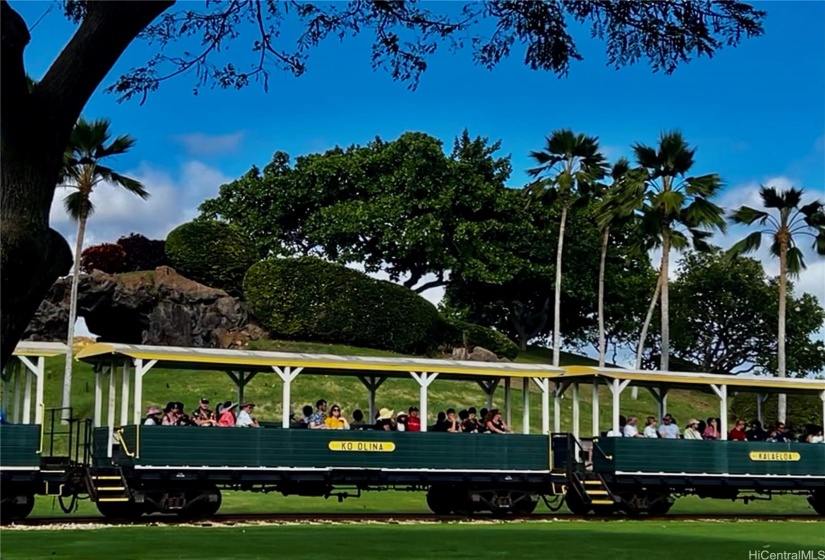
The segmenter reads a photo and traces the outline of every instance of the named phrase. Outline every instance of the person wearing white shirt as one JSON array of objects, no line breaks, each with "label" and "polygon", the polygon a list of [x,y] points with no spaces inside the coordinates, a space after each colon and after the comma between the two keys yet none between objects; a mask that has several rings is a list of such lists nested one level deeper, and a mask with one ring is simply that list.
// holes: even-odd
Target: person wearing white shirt
[{"label": "person wearing white shirt", "polygon": [[668,413],[662,418],[662,425],[658,429],[659,436],[664,439],[679,439],[680,435],[680,431],[672,416]]},{"label": "person wearing white shirt", "polygon": [[644,437],[639,434],[637,426],[637,416],[631,416],[627,418],[627,422],[622,431],[624,437]]},{"label": "person wearing white shirt", "polygon": [[683,437],[687,440],[703,440],[702,436],[698,429],[699,423],[698,419],[691,419],[688,424],[688,425],[684,431]]},{"label": "person wearing white shirt", "polygon": [[258,421],[251,416],[251,412],[255,405],[252,403],[244,403],[241,407],[235,422],[235,427],[259,427]]},{"label": "person wearing white shirt", "polygon": [[658,438],[659,436],[657,430],[657,423],[656,418],[652,416],[648,416],[646,420],[646,424],[643,433],[645,438]]}]

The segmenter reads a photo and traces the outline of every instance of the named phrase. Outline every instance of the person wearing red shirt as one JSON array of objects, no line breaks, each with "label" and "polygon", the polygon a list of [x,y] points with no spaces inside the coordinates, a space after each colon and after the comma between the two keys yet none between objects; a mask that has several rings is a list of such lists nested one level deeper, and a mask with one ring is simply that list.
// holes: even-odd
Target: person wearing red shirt
[{"label": "person wearing red shirt", "polygon": [[419,412],[418,408],[413,406],[409,408],[408,412],[409,414],[406,424],[406,431],[413,432],[421,432],[421,420],[419,416]]},{"label": "person wearing red shirt", "polygon": [[732,441],[746,441],[747,439],[745,428],[746,428],[746,422],[743,420],[738,420],[734,428],[730,431],[728,435],[728,439]]}]

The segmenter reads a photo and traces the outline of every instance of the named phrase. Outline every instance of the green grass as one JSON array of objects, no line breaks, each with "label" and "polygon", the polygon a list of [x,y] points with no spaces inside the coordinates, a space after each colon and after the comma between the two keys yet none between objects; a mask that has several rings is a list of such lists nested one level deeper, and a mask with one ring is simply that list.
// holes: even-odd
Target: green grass
[{"label": "green grass", "polygon": [[141,527],[62,531],[46,530],[31,531],[3,530],[0,550],[4,559],[116,558],[120,560],[141,559],[154,555],[167,559],[283,559],[344,560],[348,558],[390,560],[442,559],[457,560],[494,560],[500,558],[586,560],[656,560],[747,559],[749,551],[794,552],[803,549],[819,551],[825,549],[825,533],[819,524],[716,523],[586,522],[551,522],[553,523],[383,525],[257,526],[223,528],[189,527]]},{"label": "green grass", "polygon": [[[223,372],[198,372],[167,370],[154,368],[144,378],[143,408],[152,405],[162,406],[172,400],[184,402],[188,409],[193,409],[199,397],[206,396],[213,401],[236,400],[235,384]],[[367,410],[367,391],[356,378],[343,376],[300,375],[292,384],[292,409],[299,414],[301,407],[322,398],[340,405],[347,417],[357,408]],[[452,406],[458,409],[474,406],[478,408],[486,406],[486,396],[474,382],[436,380],[429,388],[430,423],[438,412]],[[260,374],[247,385],[244,399],[256,402],[256,414],[261,421],[278,421],[281,417],[281,381],[274,373],[270,375]],[[691,416],[702,417],[718,415],[718,400],[713,396],[694,392],[674,391],[668,396],[669,410],[681,423]],[[254,343],[252,348],[288,351],[376,356],[393,356],[391,352],[332,344],[267,341]],[[377,392],[377,406],[397,410],[406,409],[419,401],[419,387],[413,379],[394,379],[386,381]],[[92,417],[94,402],[94,376],[89,365],[77,361],[74,371],[72,399],[75,417]],[[64,360],[59,357],[47,359],[45,397],[46,407],[59,406]],[[638,400],[631,400],[628,390],[622,397],[622,414],[643,417],[657,412],[656,402],[648,392],[640,391]],[[590,386],[581,386],[581,434],[589,434],[591,423]],[[520,432],[522,426],[521,385],[514,382],[511,398],[513,430]],[[541,424],[541,397],[534,384],[531,388],[531,431],[539,432]],[[601,429],[607,429],[610,416],[611,395],[606,387],[600,387]],[[550,351],[542,348],[531,348],[516,361],[528,363],[547,363]],[[562,401],[562,430],[572,430],[572,398],[569,389]],[[562,365],[589,364],[586,358],[565,353]],[[503,408],[504,391],[501,385],[494,395],[494,406]],[[120,388],[118,383],[118,410],[116,416],[119,420]],[[104,401],[109,388],[104,384]],[[553,399],[549,416],[553,417]]]}]

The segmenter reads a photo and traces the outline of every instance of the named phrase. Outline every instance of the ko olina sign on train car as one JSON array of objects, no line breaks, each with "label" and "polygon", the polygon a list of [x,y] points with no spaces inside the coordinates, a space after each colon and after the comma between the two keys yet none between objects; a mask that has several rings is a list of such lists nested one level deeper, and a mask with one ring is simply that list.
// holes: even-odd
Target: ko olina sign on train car
[{"label": "ko olina sign on train car", "polygon": [[802,458],[799,452],[775,452],[753,451],[748,454],[751,461],[772,461],[785,462],[798,461]]},{"label": "ko olina sign on train car", "polygon": [[393,452],[395,449],[395,445],[393,442],[379,441],[329,441],[328,448],[333,451],[369,452]]}]

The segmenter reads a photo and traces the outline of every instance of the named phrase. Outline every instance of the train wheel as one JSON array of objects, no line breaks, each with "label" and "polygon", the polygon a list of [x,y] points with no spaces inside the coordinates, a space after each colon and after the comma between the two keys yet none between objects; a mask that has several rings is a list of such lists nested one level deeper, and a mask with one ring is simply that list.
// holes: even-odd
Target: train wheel
[{"label": "train wheel", "polygon": [[[24,519],[33,511],[35,500],[33,493],[27,495],[17,496],[10,500],[0,503],[0,524],[5,524]],[[25,501],[19,500],[24,497]]]},{"label": "train wheel", "polygon": [[437,515],[449,515],[453,510],[454,505],[453,502],[454,494],[449,487],[443,486],[431,486],[427,493],[426,500],[428,506],[433,513]]},{"label": "train wheel", "polygon": [[648,514],[657,516],[666,515],[676,501],[668,494],[649,493],[647,496],[647,512]]},{"label": "train wheel", "polygon": [[104,502],[98,501],[96,504],[98,510],[104,517],[116,519],[134,519],[142,516],[145,510],[142,506],[133,502]]},{"label": "train wheel", "polygon": [[825,492],[819,491],[814,491],[808,498],[809,503],[816,513],[820,515],[825,516]]},{"label": "train wheel", "polygon": [[187,500],[191,502],[183,509],[177,512],[178,516],[186,518],[203,518],[210,517],[216,514],[220,508],[222,503],[222,496],[220,492],[216,487],[212,487],[200,492],[187,492]]},{"label": "train wheel", "polygon": [[580,495],[575,491],[568,489],[565,495],[565,502],[570,512],[576,515],[585,515],[589,513],[591,509],[591,506],[585,503]]},{"label": "train wheel", "polygon": [[533,496],[529,494],[525,494],[514,502],[514,510],[517,515],[528,516],[534,513],[538,504],[538,500]]}]

